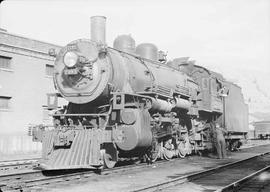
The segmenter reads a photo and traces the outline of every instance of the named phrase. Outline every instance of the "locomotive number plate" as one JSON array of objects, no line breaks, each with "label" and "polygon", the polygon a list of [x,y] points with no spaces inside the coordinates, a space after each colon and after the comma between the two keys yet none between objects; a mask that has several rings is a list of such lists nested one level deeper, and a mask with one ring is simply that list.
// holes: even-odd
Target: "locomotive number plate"
[{"label": "locomotive number plate", "polygon": [[70,44],[66,46],[67,51],[76,51],[78,48],[76,44]]},{"label": "locomotive number plate", "polygon": [[78,74],[78,72],[76,68],[74,69],[65,69],[64,72],[65,75],[74,75]]}]

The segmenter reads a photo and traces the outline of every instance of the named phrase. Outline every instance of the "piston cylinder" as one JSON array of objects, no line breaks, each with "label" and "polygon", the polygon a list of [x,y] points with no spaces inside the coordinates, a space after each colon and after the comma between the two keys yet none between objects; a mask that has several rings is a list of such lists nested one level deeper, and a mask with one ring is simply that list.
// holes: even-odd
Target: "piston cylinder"
[{"label": "piston cylinder", "polygon": [[189,110],[191,106],[191,102],[188,100],[187,100],[180,98],[174,98],[175,106],[176,108]]},{"label": "piston cylinder", "polygon": [[106,42],[106,17],[104,16],[92,16],[91,19],[91,40],[96,42],[100,44],[105,44]]},{"label": "piston cylinder", "polygon": [[[126,152],[131,156],[137,151],[143,148],[144,149],[150,146],[151,146],[152,138],[152,134],[150,124],[150,115],[148,111],[146,110],[128,108],[123,111],[122,110],[121,119],[123,123],[121,126],[117,126],[119,130],[122,130],[124,137],[124,138],[123,142],[118,142],[115,144],[119,147],[118,148]],[[126,113],[126,115],[123,114]]]},{"label": "piston cylinder", "polygon": [[159,112],[170,112],[174,106],[173,104],[167,101],[159,99],[152,99],[152,105],[151,110]]}]

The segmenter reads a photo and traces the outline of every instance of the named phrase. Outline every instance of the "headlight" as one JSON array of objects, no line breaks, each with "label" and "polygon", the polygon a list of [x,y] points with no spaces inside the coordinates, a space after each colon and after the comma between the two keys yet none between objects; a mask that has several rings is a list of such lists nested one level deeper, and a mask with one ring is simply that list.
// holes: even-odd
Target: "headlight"
[{"label": "headlight", "polygon": [[75,53],[71,51],[69,52],[67,52],[64,57],[64,62],[67,67],[72,67],[76,64],[78,59],[78,55]]}]

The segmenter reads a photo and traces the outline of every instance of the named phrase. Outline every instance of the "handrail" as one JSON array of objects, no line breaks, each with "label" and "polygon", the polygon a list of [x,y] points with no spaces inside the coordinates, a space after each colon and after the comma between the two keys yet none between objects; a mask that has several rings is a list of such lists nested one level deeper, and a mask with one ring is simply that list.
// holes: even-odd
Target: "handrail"
[{"label": "handrail", "polygon": [[95,113],[91,114],[54,114],[50,116],[57,117],[61,117],[63,116],[66,117],[64,116],[71,117],[86,116],[109,116],[109,114],[108,113],[104,113],[98,114]]}]

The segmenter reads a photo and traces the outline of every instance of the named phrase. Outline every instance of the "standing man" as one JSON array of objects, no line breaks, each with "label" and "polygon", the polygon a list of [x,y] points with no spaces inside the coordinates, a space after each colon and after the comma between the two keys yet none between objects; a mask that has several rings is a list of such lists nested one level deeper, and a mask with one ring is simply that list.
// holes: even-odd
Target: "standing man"
[{"label": "standing man", "polygon": [[226,144],[224,136],[227,132],[224,128],[219,125],[219,123],[216,123],[215,126],[215,132],[216,144],[217,154],[219,159],[222,159],[227,158],[226,149]]}]

